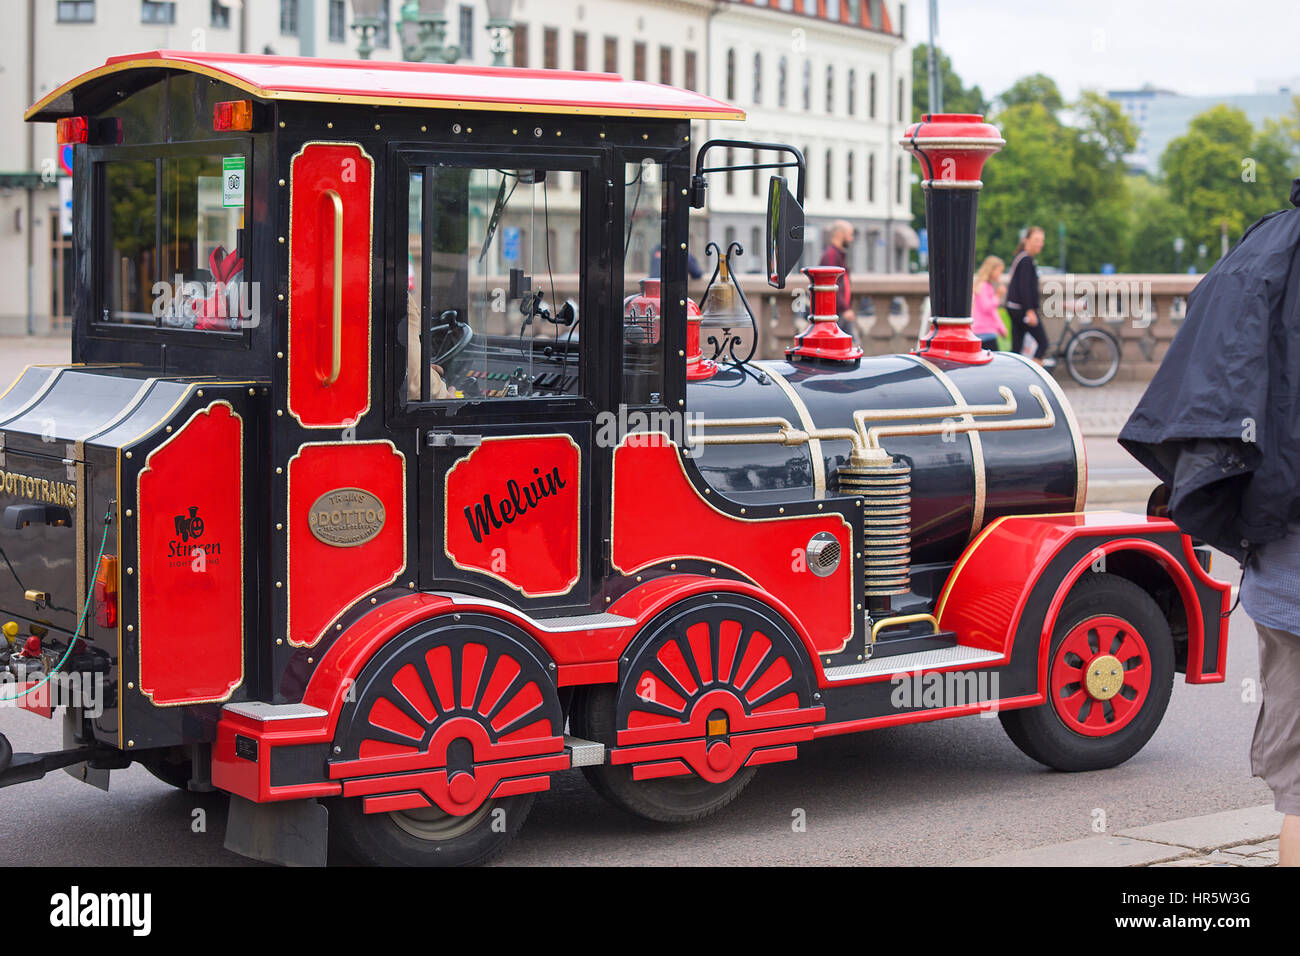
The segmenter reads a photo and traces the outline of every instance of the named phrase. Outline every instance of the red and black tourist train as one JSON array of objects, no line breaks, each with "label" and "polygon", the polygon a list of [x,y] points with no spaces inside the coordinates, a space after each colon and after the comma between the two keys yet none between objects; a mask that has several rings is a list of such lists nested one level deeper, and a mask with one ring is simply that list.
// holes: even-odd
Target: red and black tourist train
[{"label": "red and black tourist train", "polygon": [[[49,718],[59,704],[49,690],[78,680],[101,696],[63,707],[65,750],[21,754],[0,736],[0,786],[32,781],[61,768],[97,786],[134,761],[175,787],[229,793],[228,848],[280,863],[325,863],[329,845],[368,864],[452,864],[482,861],[504,847],[556,774],[579,766],[599,793],[630,813],[666,823],[699,818],[731,802],[763,764],[796,759],[800,744],[825,736],[996,710],[1012,741],[1030,757],[1064,772],[1112,767],[1137,753],[1162,719],[1177,672],[1190,684],[1223,681],[1229,587],[1209,576],[1209,553],[1158,513],[1084,512],[1087,470],[1080,427],[1050,373],[1020,355],[984,352],[968,328],[980,169],[1003,142],[977,115],[925,116],[900,143],[921,162],[933,254],[931,327],[911,353],[865,357],[835,322],[836,269],[808,268],[810,320],[779,361],[755,361],[753,320],[731,270],[763,271],[782,288],[802,253],[804,157],[783,144],[691,140],[692,121],[743,120],[741,111],[704,95],[602,74],[159,51],[115,58],[50,93],[27,112],[73,147],[75,318],[70,364],[28,367],[0,396],[1,694]],[[708,246],[715,277],[699,306],[688,298],[689,217],[715,178],[741,170],[770,173],[765,249]],[[767,159],[730,167],[720,157],[756,149]]]}]

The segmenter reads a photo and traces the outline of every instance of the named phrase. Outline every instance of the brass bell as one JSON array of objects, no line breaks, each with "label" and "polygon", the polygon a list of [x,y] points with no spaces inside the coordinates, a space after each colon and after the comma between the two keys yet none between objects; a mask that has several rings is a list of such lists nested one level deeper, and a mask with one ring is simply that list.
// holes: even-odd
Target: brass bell
[{"label": "brass bell", "polygon": [[721,257],[719,264],[719,272],[716,280],[708,290],[701,309],[702,314],[701,327],[730,329],[750,323],[750,316],[742,301],[740,292],[731,273],[726,257]]}]

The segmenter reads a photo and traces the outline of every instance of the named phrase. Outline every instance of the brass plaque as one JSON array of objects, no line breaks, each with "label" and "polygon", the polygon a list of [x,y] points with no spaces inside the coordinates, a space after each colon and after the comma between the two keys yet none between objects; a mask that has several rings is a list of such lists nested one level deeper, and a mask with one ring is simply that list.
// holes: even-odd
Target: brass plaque
[{"label": "brass plaque", "polygon": [[309,512],[309,526],[313,535],[323,543],[337,547],[352,547],[364,544],[376,537],[385,525],[385,510],[381,501],[369,492],[354,488],[340,488],[325,493],[314,502]]}]

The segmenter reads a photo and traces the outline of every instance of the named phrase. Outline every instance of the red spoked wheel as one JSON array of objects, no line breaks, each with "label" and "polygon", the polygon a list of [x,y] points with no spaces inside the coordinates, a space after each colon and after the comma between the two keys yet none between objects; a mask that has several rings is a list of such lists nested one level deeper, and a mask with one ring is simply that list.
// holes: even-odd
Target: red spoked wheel
[{"label": "red spoked wheel", "polygon": [[563,718],[554,679],[543,654],[528,637],[495,619],[469,614],[438,620],[394,639],[360,674],[339,720],[329,766],[329,778],[341,781],[343,798],[331,811],[331,832],[337,823],[345,850],[365,863],[426,865],[480,862],[500,850],[520,827],[536,793],[549,788],[550,773],[569,767],[563,748]]},{"label": "red spoked wheel", "polygon": [[1174,672],[1174,647],[1168,623],[1154,599],[1133,582],[1108,573],[1088,573],[1075,584],[1063,603],[1048,651],[1047,704],[998,714],[1009,737],[1026,755],[1053,768],[1066,771],[1085,771],[1112,767],[1130,758],[1147,743],[1161,721],[1171,695]]},{"label": "red spoked wheel", "polygon": [[1140,712],[1149,692],[1152,672],[1149,649],[1132,623],[1111,615],[1099,615],[1077,624],[1067,633],[1054,653],[1049,674],[1051,701],[1059,717],[1072,731],[1089,736],[1105,736],[1126,727]]},{"label": "red spoked wheel", "polygon": [[781,618],[759,602],[729,594],[713,594],[685,600],[649,624],[624,658],[618,690],[608,686],[588,689],[576,702],[571,719],[575,734],[601,741],[611,748],[610,765],[583,769],[598,791],[617,805],[642,817],[668,822],[697,819],[722,807],[740,793],[760,764],[795,758],[797,743],[811,738],[813,726],[823,718],[801,642]]}]

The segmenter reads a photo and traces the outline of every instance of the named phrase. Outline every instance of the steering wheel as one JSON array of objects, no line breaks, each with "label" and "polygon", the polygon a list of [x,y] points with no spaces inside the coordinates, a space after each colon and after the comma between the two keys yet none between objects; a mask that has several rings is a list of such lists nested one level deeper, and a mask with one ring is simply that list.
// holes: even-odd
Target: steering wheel
[{"label": "steering wheel", "polygon": [[438,323],[430,328],[431,336],[442,335],[437,346],[441,349],[428,361],[446,371],[450,362],[468,347],[473,338],[473,329],[461,319],[459,310],[451,309],[441,313]]}]

